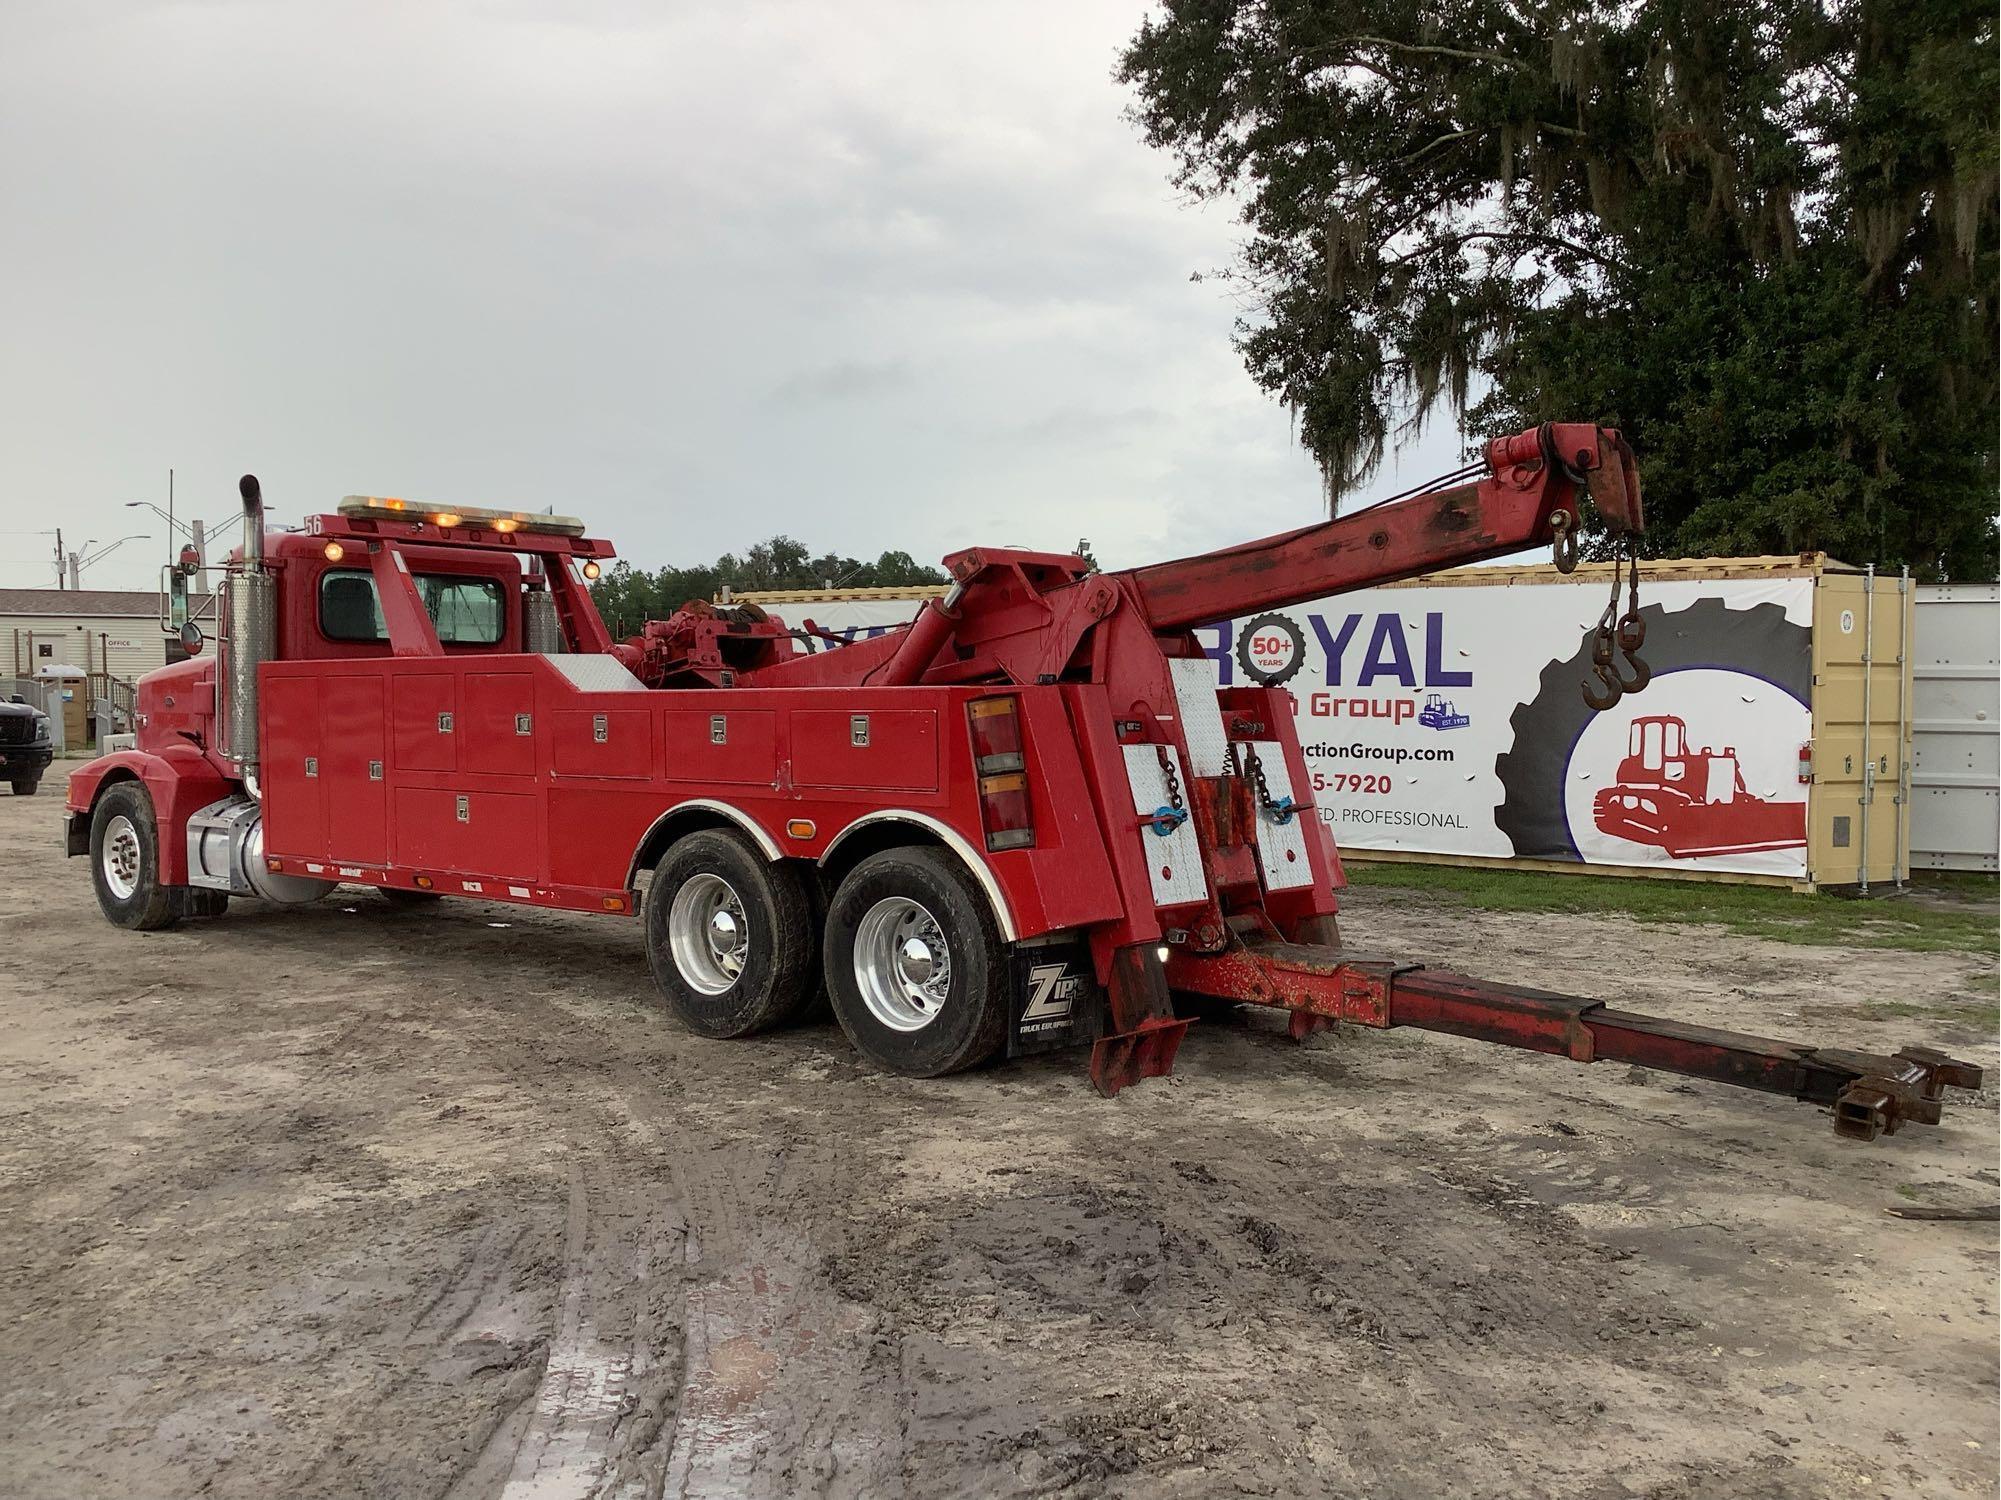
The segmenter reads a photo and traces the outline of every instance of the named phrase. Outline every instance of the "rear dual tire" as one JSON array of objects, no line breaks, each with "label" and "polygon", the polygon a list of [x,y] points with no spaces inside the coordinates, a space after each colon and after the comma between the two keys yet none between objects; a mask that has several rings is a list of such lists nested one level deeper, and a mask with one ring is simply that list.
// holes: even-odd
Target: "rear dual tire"
[{"label": "rear dual tire", "polygon": [[693,1031],[712,1038],[741,1038],[794,1019],[812,997],[814,919],[804,877],[795,866],[767,861],[737,833],[706,829],[686,836],[671,846],[655,870],[645,901],[648,957],[655,980],[668,1008]]},{"label": "rear dual tire", "polygon": [[1005,1042],[1008,1008],[1008,953],[984,897],[952,856],[929,846],[886,850],[864,859],[840,882],[828,910],[822,952],[828,990],[838,1022],[863,1057],[877,1068],[907,1076],[934,1077],[979,1066],[995,1058]]},{"label": "rear dual tire", "polygon": [[842,879],[822,915],[807,873],[800,865],[771,861],[734,831],[704,830],[677,840],[657,866],[644,902],[648,957],[666,1007],[694,1032],[714,1038],[744,1037],[801,1018],[824,989],[839,1024],[863,1058],[879,1070],[929,1078],[981,1065],[1000,1053],[1005,1041],[1009,990],[1007,951],[986,900],[956,860],[938,849],[896,848],[867,857]]}]

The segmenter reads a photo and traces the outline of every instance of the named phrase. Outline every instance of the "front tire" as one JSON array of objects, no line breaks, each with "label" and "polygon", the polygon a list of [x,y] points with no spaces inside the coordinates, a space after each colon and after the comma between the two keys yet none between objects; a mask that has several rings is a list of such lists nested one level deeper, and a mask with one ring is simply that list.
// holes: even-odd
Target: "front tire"
[{"label": "front tire", "polygon": [[26,777],[11,780],[11,789],[14,797],[33,797],[39,788],[40,778],[39,774]]},{"label": "front tire", "polygon": [[949,853],[926,847],[888,849],[864,860],[841,881],[828,911],[822,963],[838,1023],[864,1058],[879,1069],[909,1076],[936,1077],[990,1062],[1004,1045],[1008,1012],[1008,954],[984,897]]},{"label": "front tire", "polygon": [[648,957],[654,978],[670,1010],[693,1031],[712,1038],[741,1038],[795,1018],[812,994],[815,923],[804,879],[793,866],[768,862],[737,833],[704,829],[674,842],[657,866],[645,900]]},{"label": "front tire", "polygon": [[136,931],[160,930],[175,925],[182,912],[174,889],[160,883],[157,825],[151,798],[137,782],[122,782],[108,789],[98,800],[92,814],[90,848],[93,883],[101,911],[114,926]]}]

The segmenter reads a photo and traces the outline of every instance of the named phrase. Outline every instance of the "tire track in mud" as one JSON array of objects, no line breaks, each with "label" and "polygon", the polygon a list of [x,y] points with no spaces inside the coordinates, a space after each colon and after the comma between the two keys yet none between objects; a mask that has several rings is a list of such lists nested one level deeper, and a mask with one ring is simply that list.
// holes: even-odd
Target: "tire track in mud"
[{"label": "tire track in mud", "polygon": [[[517,1413],[497,1440],[515,1445],[504,1484],[481,1492],[501,1500],[695,1500],[699,1497],[869,1496],[900,1486],[873,1436],[898,1425],[894,1398],[865,1376],[871,1359],[870,1318],[835,1292],[824,1272],[835,1216],[852,1176],[846,1157],[810,1142],[708,1139],[666,1082],[615,1051],[616,1041],[570,1009],[538,994],[516,994],[509,1007],[554,1047],[577,1048],[580,1032],[594,1040],[591,1109],[611,1116],[633,1148],[573,1172],[564,1287],[547,1371],[526,1415]],[[590,1186],[620,1169],[631,1175],[633,1154],[665,1175],[665,1194],[634,1210],[624,1257],[579,1250],[603,1215],[605,1194],[633,1195],[631,1186]],[[650,1273],[674,1313],[633,1322],[629,1339],[612,1339],[603,1309],[652,1241]]]}]

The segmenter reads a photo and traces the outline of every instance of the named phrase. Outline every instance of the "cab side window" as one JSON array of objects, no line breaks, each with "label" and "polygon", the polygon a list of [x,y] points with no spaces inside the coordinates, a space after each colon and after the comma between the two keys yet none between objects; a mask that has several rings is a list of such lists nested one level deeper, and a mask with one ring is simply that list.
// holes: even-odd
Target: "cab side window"
[{"label": "cab side window", "polygon": [[[421,598],[442,644],[497,645],[506,627],[501,583],[494,579],[465,575],[419,574],[414,577]],[[388,638],[373,575],[357,570],[330,570],[322,575],[319,590],[319,624],[323,635],[334,641],[383,642]]]}]

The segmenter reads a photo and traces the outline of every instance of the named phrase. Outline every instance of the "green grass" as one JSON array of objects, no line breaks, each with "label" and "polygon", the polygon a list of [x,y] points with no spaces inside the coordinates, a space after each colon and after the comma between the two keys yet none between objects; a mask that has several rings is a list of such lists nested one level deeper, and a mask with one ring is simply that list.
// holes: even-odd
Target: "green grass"
[{"label": "green grass", "polygon": [[1997,883],[1992,877],[1917,876],[1908,891],[1858,897],[1833,894],[1805,895],[1781,888],[1395,863],[1354,862],[1345,867],[1350,884],[1361,888],[1410,890],[1481,909],[1504,912],[1564,912],[1626,916],[1642,922],[1711,924],[1741,935],[1799,944],[1935,952],[1995,953],[2001,945],[2001,920],[1997,920]]}]

